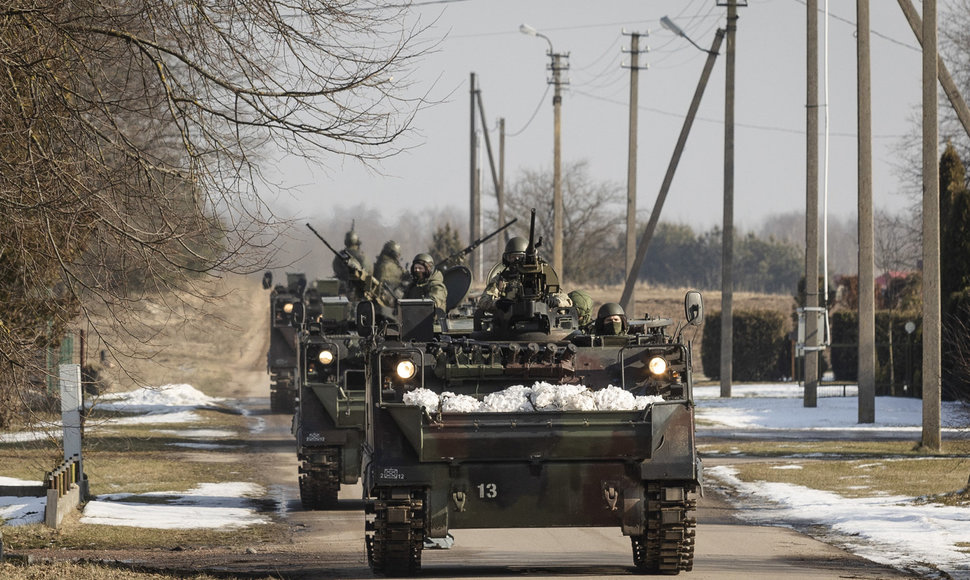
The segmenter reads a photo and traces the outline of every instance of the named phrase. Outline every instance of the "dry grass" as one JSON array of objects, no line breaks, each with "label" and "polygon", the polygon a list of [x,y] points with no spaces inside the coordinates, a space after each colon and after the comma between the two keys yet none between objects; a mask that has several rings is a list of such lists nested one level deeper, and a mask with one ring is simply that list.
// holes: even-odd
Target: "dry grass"
[{"label": "dry grass", "polygon": [[[74,578],[88,580],[172,580],[175,576],[170,574],[147,572],[141,572],[92,563],[62,562],[25,566],[12,563],[0,563],[0,578],[7,580],[62,580],[66,578]],[[214,576],[203,574],[187,576],[180,574],[176,577],[188,580],[213,580],[220,579],[225,580],[226,576]]]},{"label": "dry grass", "polygon": [[704,457],[731,457],[744,459],[732,464],[741,480],[787,483],[837,493],[845,497],[908,496],[930,502],[970,506],[967,490],[970,471],[970,441],[946,441],[946,454],[931,456],[921,453],[914,442],[897,441],[741,442],[722,442],[698,445]]}]

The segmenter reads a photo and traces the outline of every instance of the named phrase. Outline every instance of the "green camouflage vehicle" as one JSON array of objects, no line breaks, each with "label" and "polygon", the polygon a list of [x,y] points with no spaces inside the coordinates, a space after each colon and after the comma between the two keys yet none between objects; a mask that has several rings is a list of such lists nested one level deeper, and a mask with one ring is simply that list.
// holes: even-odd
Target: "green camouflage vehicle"
[{"label": "green camouflage vehicle", "polygon": [[300,497],[304,509],[312,510],[332,508],[336,505],[340,484],[355,484],[360,477],[364,421],[364,363],[350,303],[346,296],[338,296],[339,279],[318,280],[315,288],[307,293],[307,320],[299,336],[299,363],[300,373],[299,400],[293,423],[293,433],[296,438],[300,477]]},{"label": "green camouflage vehicle", "polygon": [[559,293],[559,279],[549,266],[537,258],[530,233],[526,262],[521,267],[524,294],[495,313],[478,313],[474,329],[462,335],[444,327],[436,332],[431,301],[401,301],[396,319],[387,319],[373,303],[360,303],[357,309],[358,332],[366,338],[366,433],[364,481],[367,555],[374,572],[403,577],[419,573],[425,540],[446,538],[452,529],[617,526],[631,539],[633,559],[637,572],[674,574],[693,568],[696,494],[701,490],[702,467],[695,445],[690,344],[682,338],[683,329],[701,324],[704,310],[699,292],[689,292],[685,298],[686,325],[674,328],[670,318],[631,321],[629,335],[601,336],[580,331],[575,306],[550,305],[549,297]]},{"label": "green camouflage vehicle", "polygon": [[[298,361],[297,348],[297,339],[300,323],[294,316],[302,314],[303,293],[306,287],[306,276],[302,273],[286,273],[287,285],[277,284],[270,293],[270,329],[269,346],[267,354],[267,371],[270,376],[270,408],[272,413],[290,413],[294,411],[297,392],[296,382]],[[266,272],[262,280],[264,290],[272,287],[273,278],[271,272]]]}]

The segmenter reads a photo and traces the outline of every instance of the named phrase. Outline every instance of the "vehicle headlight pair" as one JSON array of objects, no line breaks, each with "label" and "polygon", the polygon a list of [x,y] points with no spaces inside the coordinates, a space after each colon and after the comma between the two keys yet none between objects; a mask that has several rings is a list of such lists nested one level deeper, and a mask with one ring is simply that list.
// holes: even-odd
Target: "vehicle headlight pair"
[{"label": "vehicle headlight pair", "polygon": [[651,373],[655,375],[660,375],[666,373],[668,368],[668,364],[666,360],[662,357],[658,356],[653,356],[648,362],[648,367]]}]

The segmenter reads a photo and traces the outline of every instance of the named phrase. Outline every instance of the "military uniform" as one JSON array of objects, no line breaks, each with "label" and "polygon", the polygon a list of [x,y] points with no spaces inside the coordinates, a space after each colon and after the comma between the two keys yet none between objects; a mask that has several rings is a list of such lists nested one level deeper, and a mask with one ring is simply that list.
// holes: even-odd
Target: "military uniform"
[{"label": "military uniform", "polygon": [[400,248],[394,241],[388,241],[373,266],[373,275],[379,281],[384,283],[390,289],[395,292],[405,284],[405,273],[403,267],[399,264]]},{"label": "military uniform", "polygon": [[351,230],[345,236],[345,245],[344,252],[351,258],[346,263],[340,255],[335,256],[332,262],[334,277],[340,280],[340,292],[348,296],[353,300],[355,292],[351,283],[351,279],[359,279],[360,275],[354,276],[351,271],[352,269],[367,272],[365,259],[360,250],[361,243],[355,231]]},{"label": "military uniform", "polygon": [[442,273],[434,268],[433,260],[429,254],[417,254],[412,262],[411,271],[412,279],[405,289],[403,295],[404,299],[432,299],[437,309],[443,314],[447,311],[447,288],[444,283],[444,278]]}]

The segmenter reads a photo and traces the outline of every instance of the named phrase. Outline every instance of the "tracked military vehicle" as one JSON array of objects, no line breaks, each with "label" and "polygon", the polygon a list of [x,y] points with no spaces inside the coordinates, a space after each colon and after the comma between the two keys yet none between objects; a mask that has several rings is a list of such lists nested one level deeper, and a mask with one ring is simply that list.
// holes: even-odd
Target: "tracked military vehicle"
[{"label": "tracked military vehicle", "polygon": [[638,572],[675,574],[693,568],[695,495],[701,488],[701,463],[695,448],[690,346],[681,331],[702,321],[703,309],[699,292],[689,292],[685,298],[686,325],[674,328],[672,319],[661,318],[633,321],[631,335],[600,336],[580,330],[575,308],[552,300],[559,292],[557,274],[535,254],[534,219],[525,260],[519,267],[521,293],[492,312],[478,313],[474,328],[465,334],[435,330],[432,304],[425,300],[399,304],[399,316],[390,320],[371,302],[357,307],[358,331],[366,337],[365,537],[369,564],[375,572],[396,577],[418,574],[425,540],[445,537],[454,529],[615,526],[631,538],[633,562]]},{"label": "tracked military vehicle", "polygon": [[308,290],[306,321],[299,337],[299,400],[293,423],[293,433],[296,438],[300,477],[299,481],[301,502],[305,510],[327,509],[336,505],[340,485],[357,483],[361,469],[360,449],[363,441],[364,417],[364,366],[360,344],[353,318],[352,306],[347,297],[339,295],[339,279],[317,280],[312,291]]},{"label": "tracked military vehicle", "polygon": [[269,346],[267,354],[267,372],[270,376],[270,410],[275,413],[290,413],[294,412],[297,390],[296,382],[298,361],[298,351],[297,337],[301,322],[295,317],[303,312],[303,294],[307,283],[305,273],[286,273],[287,280],[285,285],[277,284],[274,288],[272,272],[265,272],[262,282],[264,289],[273,288],[270,294],[270,327]]}]

